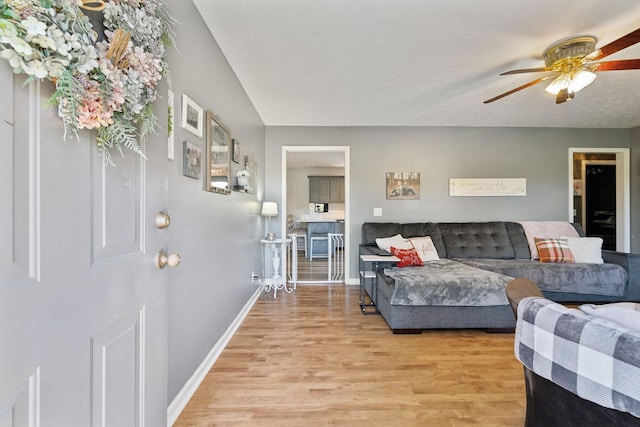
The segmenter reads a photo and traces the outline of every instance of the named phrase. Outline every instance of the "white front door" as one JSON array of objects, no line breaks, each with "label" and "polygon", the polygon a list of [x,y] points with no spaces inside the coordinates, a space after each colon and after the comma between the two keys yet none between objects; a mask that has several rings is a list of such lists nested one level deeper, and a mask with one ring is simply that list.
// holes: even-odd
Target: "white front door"
[{"label": "white front door", "polygon": [[154,253],[161,248],[169,250],[167,231],[155,228],[155,213],[167,209],[166,170],[166,144],[148,143],[146,162],[134,154],[114,155],[117,167],[105,166],[95,149],[94,132],[84,131],[75,139],[62,140],[63,129],[55,111],[42,105],[52,92],[52,85],[35,82],[23,87],[23,77],[13,75],[4,60],[0,62],[0,342],[0,426],[166,426],[167,354],[167,269],[159,270],[153,264]]}]

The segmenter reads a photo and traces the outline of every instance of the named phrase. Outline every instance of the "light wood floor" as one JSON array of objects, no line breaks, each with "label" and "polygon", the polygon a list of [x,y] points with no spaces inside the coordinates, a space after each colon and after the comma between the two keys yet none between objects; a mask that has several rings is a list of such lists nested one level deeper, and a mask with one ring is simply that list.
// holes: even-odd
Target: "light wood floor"
[{"label": "light wood floor", "polygon": [[331,285],[302,285],[293,294],[264,295],[259,299],[177,421],[174,426],[511,426],[524,426],[525,405],[523,371],[513,354],[513,334],[488,334],[482,331],[426,331],[419,335],[393,335],[382,318],[377,315],[363,316],[358,309],[358,286]]},{"label": "light wood floor", "polygon": [[[329,282],[328,262],[328,258],[315,258],[312,260],[304,256],[304,251],[298,251],[298,281],[307,282]],[[338,249],[332,259],[333,264],[332,275],[339,271],[341,271],[344,275],[344,264],[343,266],[344,254]],[[290,260],[287,265],[288,269],[292,268]],[[337,277],[332,277],[333,282],[337,281]],[[344,279],[343,275],[341,280]]]}]

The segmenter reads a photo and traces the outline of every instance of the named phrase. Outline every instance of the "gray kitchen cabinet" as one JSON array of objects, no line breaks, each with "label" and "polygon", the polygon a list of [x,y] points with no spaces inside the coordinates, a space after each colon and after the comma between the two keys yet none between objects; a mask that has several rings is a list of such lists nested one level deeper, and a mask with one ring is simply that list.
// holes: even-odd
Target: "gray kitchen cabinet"
[{"label": "gray kitchen cabinet", "polygon": [[344,179],[343,175],[338,177],[333,177],[330,180],[330,202],[345,202]]},{"label": "gray kitchen cabinet", "polygon": [[309,202],[314,203],[343,202],[345,201],[344,192],[344,176],[309,176]]}]

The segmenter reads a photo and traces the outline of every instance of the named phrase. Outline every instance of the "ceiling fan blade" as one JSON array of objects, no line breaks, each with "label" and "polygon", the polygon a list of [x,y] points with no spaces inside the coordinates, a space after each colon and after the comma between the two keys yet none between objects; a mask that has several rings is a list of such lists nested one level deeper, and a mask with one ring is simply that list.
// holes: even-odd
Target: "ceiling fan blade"
[{"label": "ceiling fan blade", "polygon": [[526,73],[538,72],[542,72],[555,71],[551,68],[545,67],[541,67],[537,68],[523,69],[518,69],[504,72],[499,75],[508,75]]},{"label": "ceiling fan blade", "polygon": [[507,96],[519,91],[535,85],[556,76],[554,75],[545,76],[535,80],[513,89],[509,91],[492,98],[483,102],[486,104],[493,102]]},{"label": "ceiling fan blade", "polygon": [[627,70],[640,69],[640,59],[629,59],[627,60],[608,61],[592,64],[588,64],[587,67],[595,71],[604,71],[623,70]]},{"label": "ceiling fan blade", "polygon": [[589,60],[598,60],[608,56],[628,47],[640,42],[640,28],[600,48],[590,55],[588,57]]}]

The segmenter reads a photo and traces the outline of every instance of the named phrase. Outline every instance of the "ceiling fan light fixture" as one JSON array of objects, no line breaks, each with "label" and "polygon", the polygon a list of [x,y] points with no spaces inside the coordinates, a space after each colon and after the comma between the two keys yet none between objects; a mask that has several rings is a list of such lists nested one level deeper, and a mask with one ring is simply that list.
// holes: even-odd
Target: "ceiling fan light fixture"
[{"label": "ceiling fan light fixture", "polygon": [[596,77],[596,73],[586,70],[578,70],[580,71],[562,73],[546,87],[545,91],[556,96],[561,90],[566,89],[572,93],[578,92],[593,82]]},{"label": "ceiling fan light fixture", "polygon": [[577,92],[581,90],[592,83],[597,77],[596,73],[586,70],[580,70],[574,74],[573,78],[570,85],[570,91]]}]

